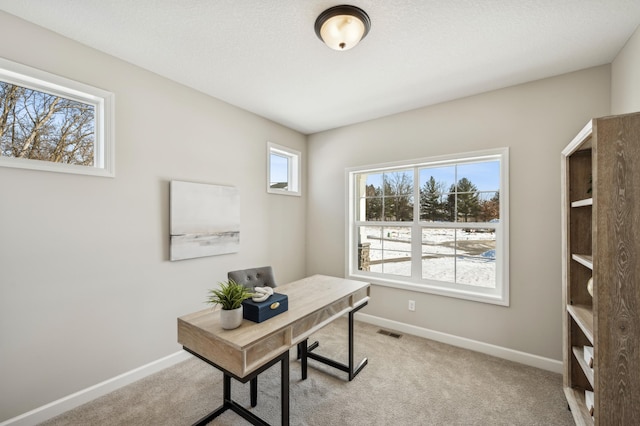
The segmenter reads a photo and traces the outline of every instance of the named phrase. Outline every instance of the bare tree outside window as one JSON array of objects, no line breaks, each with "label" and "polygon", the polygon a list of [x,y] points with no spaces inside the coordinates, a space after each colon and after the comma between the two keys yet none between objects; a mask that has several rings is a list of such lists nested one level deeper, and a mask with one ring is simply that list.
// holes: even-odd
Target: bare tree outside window
[{"label": "bare tree outside window", "polygon": [[115,95],[109,91],[21,64],[0,58],[0,167],[5,167],[106,177],[115,177]]},{"label": "bare tree outside window", "polygon": [[394,171],[396,172],[384,173],[383,177],[384,201],[384,218],[388,221],[409,221],[413,220],[413,174],[409,171]]},{"label": "bare tree outside window", "polygon": [[20,158],[86,166],[95,166],[95,106],[62,97],[0,81],[0,155],[4,157]]}]

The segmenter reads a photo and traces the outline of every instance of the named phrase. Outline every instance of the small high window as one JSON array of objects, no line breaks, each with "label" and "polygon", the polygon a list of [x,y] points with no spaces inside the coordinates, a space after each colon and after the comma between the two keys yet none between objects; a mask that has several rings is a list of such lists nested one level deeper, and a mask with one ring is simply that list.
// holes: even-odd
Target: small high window
[{"label": "small high window", "polygon": [[112,93],[0,58],[0,166],[114,177],[113,109],[114,103]]},{"label": "small high window", "polygon": [[271,193],[300,196],[301,154],[300,152],[283,146],[268,142],[267,161],[267,191]]}]

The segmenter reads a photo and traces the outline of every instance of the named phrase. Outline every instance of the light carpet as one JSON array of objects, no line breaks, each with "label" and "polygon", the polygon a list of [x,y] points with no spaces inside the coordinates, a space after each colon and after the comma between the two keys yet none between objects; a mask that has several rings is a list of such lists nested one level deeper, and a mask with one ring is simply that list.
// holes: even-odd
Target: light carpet
[{"label": "light carpet", "polygon": [[[356,363],[366,356],[370,362],[353,381],[349,382],[345,373],[309,359],[308,380],[301,381],[300,365],[295,359],[295,350],[290,350],[290,416],[292,425],[573,425],[562,388],[562,377],[557,374],[426,339],[405,334],[399,338],[378,333],[379,327],[356,321],[355,353]],[[49,426],[78,425],[190,425],[222,404],[222,373],[198,359],[193,358],[161,371],[63,414],[42,424]],[[276,364],[259,377],[258,405],[251,411],[271,424],[280,425],[280,364]],[[347,320],[339,319],[316,333],[309,343],[317,339],[321,346],[315,351],[347,364]],[[232,398],[249,409],[249,385],[232,380]],[[209,424],[214,425],[245,425],[250,424],[229,409]]]}]

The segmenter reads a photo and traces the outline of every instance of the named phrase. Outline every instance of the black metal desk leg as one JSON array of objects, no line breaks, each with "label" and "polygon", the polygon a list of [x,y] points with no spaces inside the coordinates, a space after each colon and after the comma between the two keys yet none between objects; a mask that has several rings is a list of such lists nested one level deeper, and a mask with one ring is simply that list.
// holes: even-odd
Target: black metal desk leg
[{"label": "black metal desk leg", "polygon": [[290,417],[289,410],[289,351],[284,352],[248,375],[244,377],[237,376],[188,348],[183,346],[186,351],[223,372],[223,405],[200,419],[193,426],[205,426],[228,409],[232,410],[252,424],[258,426],[269,426],[269,424],[241,405],[232,400],[231,391],[231,379],[233,378],[243,383],[250,381],[252,406],[255,406],[257,402],[257,376],[277,363],[281,363],[281,394],[282,424],[288,426]]},{"label": "black metal desk leg", "polygon": [[287,426],[290,424],[289,407],[289,378],[289,358],[288,351],[281,361],[281,405],[282,425]]},{"label": "black metal desk leg", "polygon": [[226,407],[230,402],[231,404],[231,376],[225,373],[223,373],[223,403]]},{"label": "black metal desk leg", "polygon": [[349,381],[352,381],[359,372],[366,366],[368,362],[367,358],[364,358],[356,368],[354,358],[354,317],[355,313],[364,307],[367,303],[365,303],[353,310],[349,312],[349,328],[348,332],[349,348],[348,347],[349,355],[349,363],[348,367]]},{"label": "black metal desk leg", "polygon": [[298,350],[300,353],[301,366],[301,370],[302,380],[306,380],[307,378],[307,366],[308,346],[307,348],[308,341],[306,338],[304,341],[299,343],[298,346]]},{"label": "black metal desk leg", "polygon": [[348,364],[343,364],[319,354],[312,352],[318,345],[318,341],[311,345],[307,345],[306,341],[299,344],[301,362],[303,366],[302,374],[302,378],[306,379],[306,359],[310,358],[348,373],[348,380],[352,381],[369,362],[365,357],[356,367],[354,360],[354,314],[368,304],[364,302],[350,311],[348,317]]},{"label": "black metal desk leg", "polygon": [[348,362],[349,372],[349,381],[353,380],[354,374],[354,327],[353,320],[354,322],[353,313],[355,311],[350,311],[349,314],[348,337],[348,350],[349,358]]},{"label": "black metal desk leg", "polygon": [[257,376],[250,380],[250,393],[251,407],[255,407],[257,404],[257,393],[258,385],[257,380],[258,382],[258,378]]}]

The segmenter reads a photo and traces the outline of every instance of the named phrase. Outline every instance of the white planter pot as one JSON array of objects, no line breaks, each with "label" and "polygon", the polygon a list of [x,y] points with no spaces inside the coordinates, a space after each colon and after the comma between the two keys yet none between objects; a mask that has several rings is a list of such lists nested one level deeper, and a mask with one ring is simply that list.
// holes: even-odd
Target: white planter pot
[{"label": "white planter pot", "polygon": [[231,310],[220,310],[220,314],[221,324],[222,328],[227,330],[234,329],[240,326],[242,322],[243,318],[243,306],[240,306],[239,308]]}]

